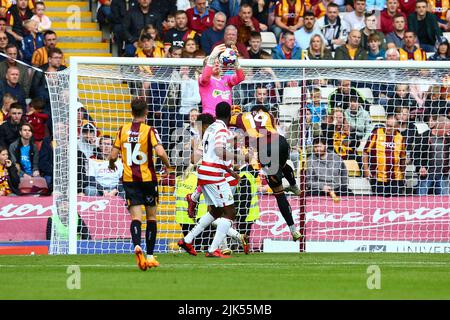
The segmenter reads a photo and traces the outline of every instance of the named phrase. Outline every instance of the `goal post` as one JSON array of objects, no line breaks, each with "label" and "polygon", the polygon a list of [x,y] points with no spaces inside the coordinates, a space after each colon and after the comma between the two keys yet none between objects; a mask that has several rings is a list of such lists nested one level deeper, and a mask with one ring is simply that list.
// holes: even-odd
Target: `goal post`
[{"label": "goal post", "polygon": [[[418,169],[410,167],[420,166],[424,152],[410,145],[406,147],[407,140],[424,143],[423,134],[432,130],[428,127],[431,118],[441,122],[450,115],[433,111],[450,100],[450,75],[447,62],[384,61],[341,61],[245,60],[240,61],[247,79],[233,89],[233,103],[244,109],[254,106],[259,90],[265,92],[268,109],[276,113],[281,133],[287,137],[292,149],[288,163],[293,167],[303,196],[288,195],[296,224],[305,234],[305,244],[293,243],[263,174],[256,171],[257,192],[248,197],[259,208],[259,218],[251,221],[238,221],[235,226],[251,236],[253,251],[274,252],[311,251],[381,251],[404,252],[419,250],[421,245],[431,252],[437,245],[450,249],[449,225],[449,195],[436,192],[448,192],[445,186],[426,186]],[[173,178],[159,175],[160,164],[156,166],[160,179],[160,196],[157,252],[179,251],[175,243],[194,222],[181,215],[182,200],[176,192],[177,183],[190,177],[187,167],[189,152],[185,147],[191,140],[189,110],[200,107],[197,80],[203,66],[203,59],[71,57],[69,70],[47,75],[53,116],[53,134],[58,146],[55,150],[54,185],[54,215],[50,253],[130,253],[129,218],[121,190],[111,196],[103,181],[110,182],[105,176],[94,177],[102,168],[102,139],[109,136],[114,140],[119,127],[131,120],[129,104],[133,97],[145,97],[153,114],[149,120],[158,130],[169,157],[179,170]],[[396,169],[400,170],[403,194],[395,194],[380,169],[376,167],[377,142],[384,129],[373,135],[374,130],[385,127],[390,112],[400,119],[403,106],[413,113],[408,114],[408,129],[402,119],[396,121],[404,136],[405,150],[395,149],[392,154],[405,154],[398,167],[395,161],[387,175],[394,177]],[[320,143],[318,137],[326,139],[328,154],[333,154],[329,171],[314,164],[314,143]],[[346,112],[351,103],[358,103],[368,117],[366,128]],[[324,183],[334,184],[338,181],[346,181],[348,195],[340,189],[323,191]],[[397,85],[408,85],[406,103],[395,101]],[[366,178],[364,154],[372,153],[368,159],[376,177]],[[215,229],[201,235],[199,245],[202,249]],[[442,173],[439,182],[448,183],[448,173]],[[228,245],[240,251],[233,239],[228,239]],[[91,144],[83,140],[83,132],[93,140]],[[349,81],[348,91],[335,91],[344,86]],[[57,228],[62,225],[67,227],[67,235]],[[443,133],[447,128],[445,123],[438,125]],[[324,172],[334,176],[322,178]],[[346,171],[347,178],[338,175]],[[373,144],[366,143],[373,137]],[[430,149],[429,153],[441,151]],[[430,98],[433,93],[439,97]]]}]

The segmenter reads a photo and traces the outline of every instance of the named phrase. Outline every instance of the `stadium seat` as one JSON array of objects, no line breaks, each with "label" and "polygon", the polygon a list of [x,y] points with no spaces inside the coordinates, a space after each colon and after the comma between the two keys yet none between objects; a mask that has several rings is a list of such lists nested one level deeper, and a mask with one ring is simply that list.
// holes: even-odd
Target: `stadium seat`
[{"label": "stadium seat", "polygon": [[357,177],[361,176],[361,172],[358,164],[356,160],[345,160],[343,161],[346,167],[348,174],[349,177]]},{"label": "stadium seat", "polygon": [[443,36],[449,40],[450,43],[450,32],[445,32],[444,31]]},{"label": "stadium seat", "polygon": [[261,32],[261,36],[262,40],[261,48],[269,52],[270,53],[272,48],[276,47],[277,46],[277,42],[275,34],[272,32]]},{"label": "stadium seat", "polygon": [[369,180],[365,178],[361,177],[349,177],[349,189],[351,189],[355,195],[370,195],[372,194],[371,187]]},{"label": "stadium seat", "polygon": [[282,104],[284,105],[279,105],[279,120],[283,122],[287,122],[291,123],[294,118],[298,115],[299,106],[298,105],[288,104]]},{"label": "stadium seat", "polygon": [[428,125],[426,124],[428,123],[422,122],[415,122],[414,124],[417,130],[418,134],[421,134],[429,130],[430,129]]},{"label": "stadium seat", "polygon": [[368,88],[357,88],[357,90],[368,102],[373,103],[374,98],[373,95],[372,89]]},{"label": "stadium seat", "polygon": [[336,90],[336,87],[329,86],[331,87],[320,87],[321,95],[321,99],[325,99],[327,101],[330,94],[335,90]]},{"label": "stadium seat", "polygon": [[285,87],[283,90],[283,104],[295,104],[300,105],[302,98],[302,91],[301,87]]},{"label": "stadium seat", "polygon": [[373,122],[383,122],[385,121],[386,113],[384,107],[380,105],[370,105],[370,116]]}]

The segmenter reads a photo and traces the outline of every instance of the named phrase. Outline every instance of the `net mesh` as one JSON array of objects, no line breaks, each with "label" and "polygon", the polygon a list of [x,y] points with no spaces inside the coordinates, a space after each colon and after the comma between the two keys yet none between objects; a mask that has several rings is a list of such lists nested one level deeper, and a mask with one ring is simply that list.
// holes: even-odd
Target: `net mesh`
[{"label": "net mesh", "polygon": [[[305,236],[307,251],[406,251],[415,243],[449,244],[449,166],[450,142],[449,107],[450,91],[448,70],[440,69],[287,68],[275,66],[244,68],[246,80],[232,89],[233,105],[239,105],[244,113],[259,104],[264,104],[277,119],[279,133],[285,136],[291,147],[288,163],[293,167],[301,194],[287,193],[296,225]],[[79,65],[78,74],[78,193],[78,253],[127,253],[131,251],[130,220],[120,180],[121,169],[113,173],[107,170],[107,158],[119,127],[131,121],[130,102],[133,97],[145,97],[149,107],[148,124],[157,129],[172,165],[176,166],[176,173],[161,176],[162,164],[154,157],[159,184],[158,225],[156,252],[178,251],[177,241],[196,223],[187,217],[185,195],[196,186],[196,167],[191,164],[190,157],[199,137],[193,122],[202,104],[197,80],[203,69],[197,66],[145,66],[137,65]],[[280,213],[262,170],[252,172],[256,188],[242,185],[236,196],[235,203],[239,214],[234,228],[250,237],[250,246],[252,251],[299,251],[299,243],[292,242],[289,229]],[[68,70],[57,74],[47,75],[52,103],[54,137],[57,142],[55,157],[54,195],[56,207],[53,222],[52,253],[67,252],[67,190],[68,172],[76,168],[68,168]],[[195,242],[196,250],[204,250],[210,243],[215,231],[213,226],[203,232]],[[236,252],[242,250],[237,242],[229,237],[226,245]],[[234,73],[232,68],[221,73]],[[198,219],[205,210],[199,209]],[[143,233],[146,228],[143,216]]]}]

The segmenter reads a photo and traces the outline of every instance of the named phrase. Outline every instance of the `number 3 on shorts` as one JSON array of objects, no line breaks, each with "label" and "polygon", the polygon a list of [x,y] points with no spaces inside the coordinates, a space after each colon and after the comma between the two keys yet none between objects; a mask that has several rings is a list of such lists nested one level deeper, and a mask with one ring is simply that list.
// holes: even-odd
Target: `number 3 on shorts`
[{"label": "number 3 on shorts", "polygon": [[124,145],[126,152],[127,165],[130,166],[133,164],[140,165],[146,163],[148,159],[146,154],[144,152],[140,151],[140,143],[137,143],[133,150],[131,143],[125,143]]}]

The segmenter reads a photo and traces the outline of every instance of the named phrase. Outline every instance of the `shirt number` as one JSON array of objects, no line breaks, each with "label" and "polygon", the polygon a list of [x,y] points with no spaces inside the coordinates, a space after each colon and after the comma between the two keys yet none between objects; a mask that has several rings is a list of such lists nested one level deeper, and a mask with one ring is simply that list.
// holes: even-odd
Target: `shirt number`
[{"label": "shirt number", "polygon": [[144,152],[140,151],[140,143],[137,143],[133,150],[131,143],[124,143],[124,147],[126,151],[126,153],[127,165],[130,166],[134,164],[137,165],[141,165],[147,162],[148,158],[146,154]]},{"label": "shirt number", "polygon": [[255,121],[256,122],[261,123],[261,127],[265,127],[269,118],[267,114],[265,113],[259,113],[254,116],[251,114],[247,114],[245,117],[245,119],[247,119],[251,126],[251,128],[255,129],[256,127]]}]

